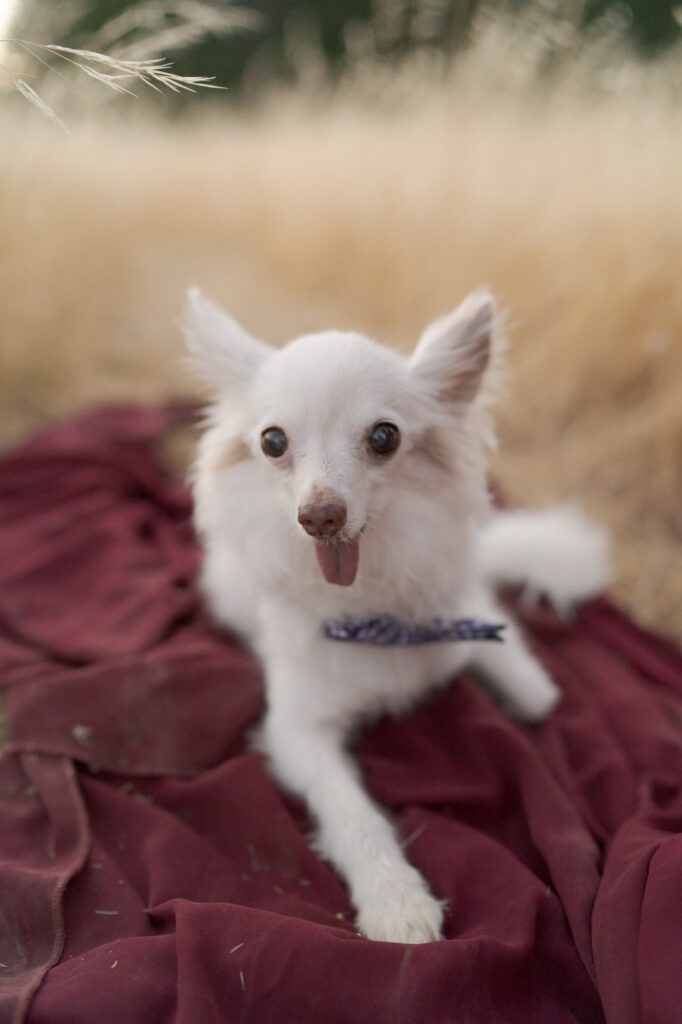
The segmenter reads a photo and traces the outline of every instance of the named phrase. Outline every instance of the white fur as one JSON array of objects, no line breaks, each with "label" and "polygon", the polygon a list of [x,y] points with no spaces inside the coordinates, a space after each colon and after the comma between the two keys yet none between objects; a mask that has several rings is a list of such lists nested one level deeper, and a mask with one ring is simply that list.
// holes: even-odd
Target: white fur
[{"label": "white fur", "polygon": [[541,511],[514,509],[497,513],[487,525],[481,536],[480,565],[485,578],[492,584],[523,586],[527,599],[545,595],[561,615],[567,616],[576,602],[597,595],[610,575],[608,541],[606,532],[590,522],[579,509],[572,506],[561,506]]},{"label": "white fur", "polygon": [[[317,848],[345,877],[358,912],[358,928],[372,939],[421,943],[440,938],[444,908],[409,862],[387,817],[365,792],[345,745],[352,728],[373,715],[404,712],[431,690],[446,684],[466,663],[482,671],[507,711],[530,723],[547,717],[559,699],[558,688],[528,651],[517,627],[495,602],[491,582],[523,582],[547,593],[562,608],[604,585],[606,564],[604,536],[573,512],[489,514],[483,444],[491,438],[487,381],[493,373],[494,302],[484,289],[469,296],[455,312],[431,325],[408,360],[356,334],[331,331],[299,338],[280,351],[264,346],[194,289],[186,326],[189,348],[215,392],[195,470],[196,523],[204,545],[203,586],[216,618],[250,643],[263,661],[268,692],[262,742],[277,781],[305,798],[318,823]],[[504,644],[480,641],[385,648],[334,642],[321,636],[324,619],[363,618],[383,612],[416,622],[434,618],[477,617],[507,624]],[[316,560],[314,542],[297,522],[297,510],[323,491],[348,508],[340,539],[359,539],[359,571],[351,587],[327,583]],[[379,421],[390,421],[401,430],[401,443],[394,455],[382,460],[368,452],[367,433]],[[285,431],[290,445],[282,458],[270,459],[260,449],[261,432],[276,425]]]}]

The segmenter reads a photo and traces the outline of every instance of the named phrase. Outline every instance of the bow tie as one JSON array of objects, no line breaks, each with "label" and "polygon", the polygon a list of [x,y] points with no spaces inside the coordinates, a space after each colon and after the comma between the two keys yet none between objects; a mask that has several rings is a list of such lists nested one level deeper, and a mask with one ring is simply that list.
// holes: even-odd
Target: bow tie
[{"label": "bow tie", "polygon": [[404,646],[427,643],[448,641],[491,640],[502,642],[504,638],[500,634],[505,627],[504,623],[490,623],[476,618],[464,619],[444,620],[437,618],[425,623],[411,624],[389,615],[357,620],[328,621],[323,624],[322,631],[326,638],[341,641],[372,644],[383,646]]}]

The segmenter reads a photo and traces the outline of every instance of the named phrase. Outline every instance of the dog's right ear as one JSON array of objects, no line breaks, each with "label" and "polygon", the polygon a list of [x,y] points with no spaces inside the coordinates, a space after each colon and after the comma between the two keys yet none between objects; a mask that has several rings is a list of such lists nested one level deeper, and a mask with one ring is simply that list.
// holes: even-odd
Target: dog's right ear
[{"label": "dog's right ear", "polygon": [[253,377],[258,367],[271,351],[268,345],[253,338],[240,324],[203,294],[198,287],[192,287],[188,293],[184,325],[184,333],[192,364],[200,376],[215,390],[228,391],[238,388]]}]

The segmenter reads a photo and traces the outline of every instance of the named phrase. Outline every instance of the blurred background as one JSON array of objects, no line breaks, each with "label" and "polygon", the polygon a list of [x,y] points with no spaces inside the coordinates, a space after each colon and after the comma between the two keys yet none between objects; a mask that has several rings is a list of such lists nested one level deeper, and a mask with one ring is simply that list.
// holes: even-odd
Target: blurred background
[{"label": "blurred background", "polygon": [[[183,363],[179,324],[187,286],[196,282],[265,340],[278,344],[304,331],[333,327],[356,329],[408,350],[428,321],[454,307],[469,289],[488,282],[510,314],[509,383],[499,413],[500,452],[493,459],[493,473],[511,499],[528,505],[577,500],[615,537],[615,597],[642,623],[682,639],[682,112],[682,8],[669,0],[285,0],[140,0],[0,0],[0,443],[5,449],[32,429],[94,403],[194,393]],[[216,88],[170,89],[158,78],[121,77],[134,61],[167,58],[178,76],[211,76]],[[40,48],[49,44],[104,53],[108,64]]]}]

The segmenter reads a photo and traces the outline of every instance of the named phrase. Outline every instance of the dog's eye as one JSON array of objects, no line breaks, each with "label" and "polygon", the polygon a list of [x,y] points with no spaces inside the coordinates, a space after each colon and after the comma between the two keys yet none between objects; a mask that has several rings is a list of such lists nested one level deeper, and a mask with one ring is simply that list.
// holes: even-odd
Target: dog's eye
[{"label": "dog's eye", "polygon": [[288,446],[288,441],[285,433],[278,427],[270,427],[263,431],[261,435],[261,446],[264,453],[272,458],[279,458],[284,454]]},{"label": "dog's eye", "polygon": [[392,454],[398,448],[400,441],[400,433],[398,427],[389,422],[380,422],[373,427],[369,436],[369,445],[373,452],[379,455],[384,456]]}]

